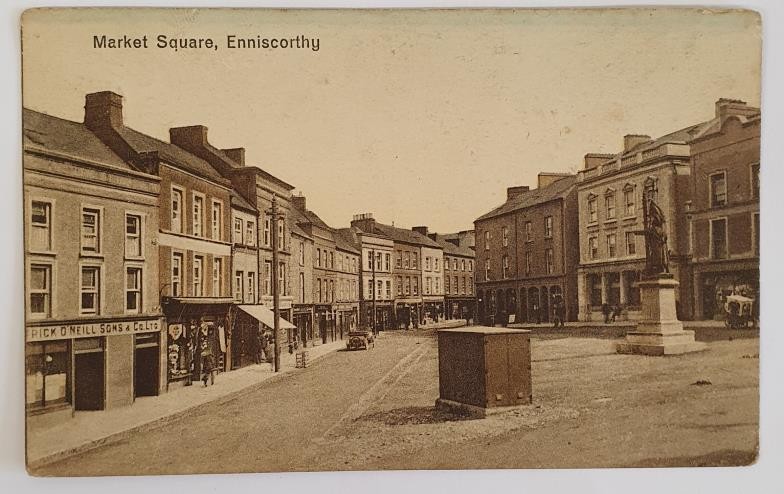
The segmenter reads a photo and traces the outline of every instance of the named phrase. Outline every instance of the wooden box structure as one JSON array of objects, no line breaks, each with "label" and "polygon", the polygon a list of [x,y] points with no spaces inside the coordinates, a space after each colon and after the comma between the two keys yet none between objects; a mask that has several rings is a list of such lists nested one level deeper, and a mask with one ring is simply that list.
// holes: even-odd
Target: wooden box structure
[{"label": "wooden box structure", "polygon": [[503,328],[472,327],[464,328],[443,329],[438,332],[439,385],[439,398],[436,403],[437,407],[457,409],[481,416],[513,406],[526,405],[532,403],[531,364],[531,355],[529,331]]}]

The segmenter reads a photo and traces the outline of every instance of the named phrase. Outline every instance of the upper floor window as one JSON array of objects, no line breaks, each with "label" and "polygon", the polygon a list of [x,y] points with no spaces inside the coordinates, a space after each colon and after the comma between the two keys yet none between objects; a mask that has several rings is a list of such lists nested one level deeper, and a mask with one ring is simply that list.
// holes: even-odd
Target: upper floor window
[{"label": "upper floor window", "polygon": [[29,283],[29,310],[32,317],[49,317],[51,314],[51,266],[42,264],[34,264],[30,266]]},{"label": "upper floor window", "polygon": [[100,211],[96,209],[86,208],[82,209],[81,247],[82,251],[97,253],[100,253]]},{"label": "upper floor window", "polygon": [[710,179],[709,183],[710,189],[710,202],[711,207],[717,207],[727,205],[727,195],[726,172],[721,172],[710,175]]},{"label": "upper floor window", "polygon": [[503,279],[507,279],[509,276],[509,259],[507,255],[502,256],[502,275]]},{"label": "upper floor window", "polygon": [[756,163],[751,165],[751,192],[752,198],[760,198],[760,175],[759,177],[760,169],[760,164]]},{"label": "upper floor window", "polygon": [[283,222],[284,221],[279,221],[278,224],[278,249],[283,250],[285,250],[285,226]]},{"label": "upper floor window", "polygon": [[624,190],[623,194],[624,200],[624,215],[628,217],[635,215],[635,205],[634,190],[633,186],[627,186]]},{"label": "upper floor window", "polygon": [[332,270],[333,269],[335,268],[334,257],[334,252],[330,251],[329,254],[329,266]]},{"label": "upper floor window", "polygon": [[439,260],[438,258],[434,258],[433,263],[434,261],[434,270],[435,272],[439,272],[440,271],[439,264]]},{"label": "upper floor window", "polygon": [[466,266],[465,259],[462,259],[461,262],[461,270],[464,271],[466,270]]},{"label": "upper floor window", "polygon": [[753,213],[752,216],[753,223],[752,227],[753,231],[753,248],[755,255],[759,256],[760,252],[760,213]]},{"label": "upper floor window", "polygon": [[553,217],[551,216],[546,216],[544,219],[544,227],[545,231],[544,234],[545,238],[551,238],[553,234]]},{"label": "upper floor window", "polygon": [[607,237],[607,247],[608,257],[612,258],[616,257],[616,234],[609,234]]},{"label": "upper floor window", "polygon": [[234,239],[233,240],[235,244],[243,244],[243,233],[244,231],[243,226],[243,222],[242,218],[236,217],[234,219],[234,227],[233,231],[234,235]]},{"label": "upper floor window", "polygon": [[489,250],[490,248],[490,244],[491,236],[490,231],[485,231],[484,234],[485,246],[485,250]]},{"label": "upper floor window", "polygon": [[178,233],[183,231],[182,206],[182,191],[178,189],[173,188],[171,192],[171,230]]},{"label": "upper floor window", "polygon": [[626,251],[627,255],[632,255],[636,254],[636,234],[632,232],[625,232],[626,246]]},{"label": "upper floor window", "polygon": [[490,263],[489,259],[487,260],[485,260],[485,280],[490,280]]},{"label": "upper floor window", "polygon": [[727,258],[727,222],[726,218],[712,219],[710,225],[711,251],[711,258],[718,259],[722,259]]},{"label": "upper floor window", "polygon": [[254,246],[256,242],[256,235],[255,221],[247,220],[245,223],[246,227],[245,228],[245,244],[250,246]]},{"label": "upper floor window", "polygon": [[100,310],[100,267],[94,266],[82,266],[81,271],[80,298],[80,313],[85,314],[99,314]]},{"label": "upper floor window", "polygon": [[549,248],[545,250],[545,254],[546,274],[550,274],[554,273],[554,264],[553,249]]},{"label": "upper floor window", "polygon": [[304,266],[305,262],[305,244],[304,242],[300,242],[299,249],[299,264],[300,266]]},{"label": "upper floor window", "polygon": [[234,281],[234,297],[235,301],[240,302],[240,303],[244,301],[243,293],[244,279],[244,273],[241,271],[236,271]]},{"label": "upper floor window", "polygon": [[529,242],[533,241],[533,237],[532,224],[529,220],[525,224],[525,236],[526,242]]},{"label": "upper floor window", "polygon": [[31,250],[46,251],[51,250],[51,203],[40,201],[32,201],[31,208],[31,218],[30,222],[31,226],[30,243]]},{"label": "upper floor window", "polygon": [[412,263],[411,265],[412,269],[418,269],[418,253],[416,252],[412,252]]},{"label": "upper floor window", "polygon": [[502,246],[507,247],[509,242],[508,227],[504,226],[502,229]]},{"label": "upper floor window", "polygon": [[387,272],[391,271],[390,270],[391,255],[388,253],[386,253],[384,257],[385,259],[385,265],[384,270]]},{"label": "upper floor window", "polygon": [[203,296],[203,282],[202,278],[203,274],[203,257],[197,256],[193,259],[193,288],[192,295],[196,297]]},{"label": "upper floor window", "polygon": [[588,238],[588,255],[589,259],[594,260],[598,258],[598,240],[596,236],[592,236]]},{"label": "upper floor window", "polygon": [[402,251],[399,250],[395,252],[397,252],[396,259],[396,268],[402,268]]},{"label": "upper floor window", "polygon": [[141,217],[138,215],[126,214],[125,252],[125,257],[138,257],[142,255],[141,246]]},{"label": "upper floor window", "polygon": [[271,219],[266,217],[264,221],[263,236],[263,245],[268,248],[271,244]]},{"label": "upper floor window", "polygon": [[126,270],[126,288],[125,290],[126,300],[125,311],[131,313],[140,313],[142,309],[142,270],[138,267],[128,267]]},{"label": "upper floor window", "polygon": [[253,303],[255,302],[256,282],[256,273],[250,270],[247,274],[247,293],[249,298],[249,302]]},{"label": "upper floor window", "polygon": [[444,271],[448,271],[449,270],[450,264],[449,258],[445,258],[444,261]]},{"label": "upper floor window", "polygon": [[426,256],[425,259],[425,270],[427,271],[431,271],[431,258],[430,256]]},{"label": "upper floor window", "polygon": [[532,253],[530,252],[526,252],[525,257],[525,272],[526,276],[530,275],[532,271]]},{"label": "upper floor window", "polygon": [[[468,265],[468,271],[473,271],[473,260],[469,260]],[[465,262],[464,260],[463,262]]]},{"label": "upper floor window", "polygon": [[322,267],[322,250],[319,248],[318,250],[317,248],[316,265],[318,268]]},{"label": "upper floor window", "polygon": [[212,206],[212,239],[217,240],[222,240],[222,203],[215,201]]},{"label": "upper floor window", "polygon": [[223,269],[222,270],[223,264],[222,259],[218,258],[213,258],[213,268],[212,291],[212,297],[219,297],[222,295]]},{"label": "upper floor window", "polygon": [[614,192],[607,192],[605,195],[605,201],[606,219],[610,220],[616,218],[616,198]]},{"label": "upper floor window", "polygon": [[181,286],[182,276],[183,258],[182,254],[178,253],[174,253],[172,256],[171,281],[172,289],[172,296],[176,297],[182,295]]},{"label": "upper floor window", "polygon": [[597,201],[595,196],[591,196],[593,197],[589,197],[587,204],[588,204],[588,223],[594,223],[598,221]]},{"label": "upper floor window", "polygon": [[203,236],[203,229],[204,201],[204,197],[199,195],[194,194],[193,201],[193,236]]},{"label": "upper floor window", "polygon": [[419,286],[418,282],[419,278],[415,276],[412,280],[412,294],[416,296],[417,295],[419,294]]}]

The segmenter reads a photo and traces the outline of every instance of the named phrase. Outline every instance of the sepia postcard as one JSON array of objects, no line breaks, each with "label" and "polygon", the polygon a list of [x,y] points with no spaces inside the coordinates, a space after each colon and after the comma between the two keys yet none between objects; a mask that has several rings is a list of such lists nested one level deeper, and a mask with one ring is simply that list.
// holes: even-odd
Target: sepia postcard
[{"label": "sepia postcard", "polygon": [[757,461],[759,442],[761,19],[756,11],[660,7],[599,9],[307,10],[239,9],[49,8],[27,10],[21,18],[25,337],[24,360],[27,470],[33,476],[104,476],[311,471],[746,466]]}]

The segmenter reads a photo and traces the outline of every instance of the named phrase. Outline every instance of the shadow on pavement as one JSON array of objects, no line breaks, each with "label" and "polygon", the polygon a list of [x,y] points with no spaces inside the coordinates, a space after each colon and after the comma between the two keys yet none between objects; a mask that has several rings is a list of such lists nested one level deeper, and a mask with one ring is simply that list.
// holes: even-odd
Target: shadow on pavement
[{"label": "shadow on pavement", "polygon": [[440,410],[433,407],[417,407],[405,407],[379,412],[364,415],[358,420],[377,422],[390,426],[405,425],[431,424],[458,421],[473,420],[476,419],[468,415],[464,415]]}]

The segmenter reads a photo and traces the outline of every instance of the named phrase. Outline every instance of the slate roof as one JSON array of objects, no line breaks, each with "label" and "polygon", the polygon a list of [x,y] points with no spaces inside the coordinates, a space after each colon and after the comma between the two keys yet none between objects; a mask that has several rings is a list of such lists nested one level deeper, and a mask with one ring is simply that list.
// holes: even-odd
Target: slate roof
[{"label": "slate roof", "polygon": [[361,256],[361,251],[360,249],[361,245],[356,237],[355,232],[353,232],[348,228],[334,229],[333,231],[337,249],[353,253]]},{"label": "slate roof", "polygon": [[68,155],[128,170],[135,169],[119,157],[82,123],[67,120],[24,108],[23,113],[23,144],[25,148],[37,148]]},{"label": "slate roof", "polygon": [[256,213],[257,209],[253,206],[239,194],[233,190],[231,192],[231,202],[232,206],[237,208]]},{"label": "slate roof", "polygon": [[312,239],[312,236],[309,234],[298,225],[302,222],[307,222],[307,218],[303,215],[301,211],[294,206],[292,206],[289,213],[289,217],[291,221],[289,223],[289,229],[291,233],[305,238]]},{"label": "slate roof", "polygon": [[210,164],[206,161],[173,144],[160,140],[124,126],[117,129],[120,135],[136,153],[156,152],[165,160],[169,160],[185,170],[195,174],[200,177],[209,179],[219,183],[225,183],[226,181],[218,171]]},{"label": "slate roof", "polygon": [[475,251],[468,247],[460,247],[451,242],[447,241],[444,237],[439,235],[434,240],[442,246],[444,251],[444,255],[450,255],[475,258]]},{"label": "slate roof", "polygon": [[476,219],[475,221],[479,221],[498,216],[547,202],[556,199],[565,197],[572,189],[576,183],[576,176],[572,175],[556,181],[544,187],[527,191]]},{"label": "slate roof", "polygon": [[378,233],[388,237],[394,241],[434,248],[442,248],[440,244],[421,234],[412,230],[396,227],[376,222],[374,222],[375,228],[373,232],[367,232],[370,233]]}]

